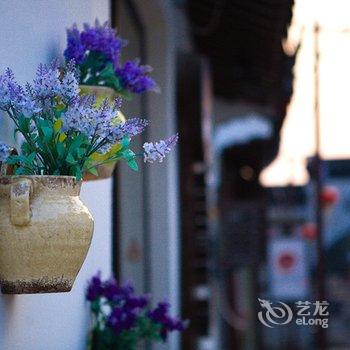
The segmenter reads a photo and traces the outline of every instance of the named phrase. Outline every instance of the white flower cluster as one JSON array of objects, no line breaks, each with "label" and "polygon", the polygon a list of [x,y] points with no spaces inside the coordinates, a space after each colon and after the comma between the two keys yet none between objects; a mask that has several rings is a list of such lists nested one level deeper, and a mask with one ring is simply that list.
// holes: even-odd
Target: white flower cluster
[{"label": "white flower cluster", "polygon": [[144,162],[154,163],[156,161],[162,162],[163,160],[169,152],[173,149],[176,144],[178,140],[178,135],[176,134],[165,140],[161,140],[158,142],[152,143],[154,142],[149,142],[144,143],[143,147],[144,149]]}]

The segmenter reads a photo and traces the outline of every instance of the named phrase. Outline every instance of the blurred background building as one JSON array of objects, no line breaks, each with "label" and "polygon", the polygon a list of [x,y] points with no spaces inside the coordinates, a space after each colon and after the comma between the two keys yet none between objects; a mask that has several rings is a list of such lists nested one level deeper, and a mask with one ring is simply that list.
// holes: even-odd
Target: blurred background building
[{"label": "blurred background building", "polygon": [[[135,174],[120,163],[113,179],[84,184],[83,198],[95,217],[96,227],[91,249],[73,291],[66,295],[24,296],[0,296],[0,350],[42,350],[85,349],[89,318],[83,295],[87,279],[99,269],[107,276],[113,272],[122,280],[133,280],[139,291],[149,292],[157,299],[168,299],[174,306],[176,312],[191,320],[190,328],[180,337],[171,337],[168,345],[161,345],[153,348],[174,350],[349,349],[350,299],[349,275],[350,253],[350,226],[348,220],[350,208],[350,145],[348,134],[349,28],[349,4],[347,0],[319,1],[283,0],[60,0],[1,0],[0,69],[11,66],[22,81],[30,80],[38,63],[61,55],[65,46],[65,29],[73,23],[91,22],[96,18],[109,21],[118,28],[120,35],[129,39],[128,56],[137,57],[154,67],[153,76],[161,88],[161,93],[137,97],[123,105],[127,117],[138,116],[151,120],[150,128],[140,140],[157,139],[179,130],[180,140],[177,152],[165,162],[151,168],[145,165]],[[329,328],[298,326],[295,322],[270,328],[259,322],[258,314],[262,309],[258,298],[277,303],[284,302],[296,312],[295,302],[325,300],[329,302]],[[1,118],[0,135],[11,142],[13,133]]]}]

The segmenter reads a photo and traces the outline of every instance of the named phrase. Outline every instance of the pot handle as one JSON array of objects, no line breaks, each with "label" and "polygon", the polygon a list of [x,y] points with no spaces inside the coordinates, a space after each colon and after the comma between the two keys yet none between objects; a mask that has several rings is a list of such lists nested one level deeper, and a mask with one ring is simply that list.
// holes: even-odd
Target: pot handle
[{"label": "pot handle", "polygon": [[25,178],[21,178],[11,184],[10,203],[10,215],[11,221],[13,225],[22,226],[28,225],[31,219],[30,201],[30,197],[32,190],[32,185],[31,180]]}]

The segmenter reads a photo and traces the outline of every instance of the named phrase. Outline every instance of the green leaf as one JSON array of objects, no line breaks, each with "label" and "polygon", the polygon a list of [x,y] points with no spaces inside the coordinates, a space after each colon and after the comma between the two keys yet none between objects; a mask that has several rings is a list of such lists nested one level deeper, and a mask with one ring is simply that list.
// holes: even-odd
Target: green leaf
[{"label": "green leaf", "polygon": [[130,143],[130,138],[128,137],[124,137],[121,142],[122,148],[123,149],[125,149],[129,147]]},{"label": "green leaf", "polygon": [[120,92],[124,89],[121,82],[119,78],[116,74],[113,67],[112,63],[108,63],[104,69],[100,72],[99,77],[101,79],[98,83],[98,85],[107,86],[113,88],[115,91]]},{"label": "green leaf", "polygon": [[11,165],[15,165],[19,163],[27,163],[27,158],[25,156],[19,155],[13,155],[9,157],[8,157],[6,161],[7,164]]},{"label": "green leaf", "polygon": [[131,159],[133,160],[129,160],[128,163],[127,163],[130,168],[135,171],[138,171],[138,165],[135,159]]},{"label": "green leaf", "polygon": [[94,165],[95,163],[95,161],[90,159],[91,158],[87,158],[84,162],[83,167],[83,169],[87,170],[88,169]]},{"label": "green leaf", "polygon": [[37,153],[36,155],[36,152],[32,152],[27,158],[27,162],[30,163],[32,163],[36,157]]},{"label": "green leaf", "polygon": [[57,153],[60,158],[63,158],[65,153],[65,148],[63,144],[64,143],[58,142],[56,144],[56,149]]},{"label": "green leaf", "polygon": [[110,78],[115,76],[115,72],[112,63],[108,63],[102,71],[100,72],[100,76],[103,78]]},{"label": "green leaf", "polygon": [[69,149],[69,153],[73,153],[72,154],[85,142],[86,142],[86,136],[82,134],[79,134],[74,140],[70,146]]},{"label": "green leaf", "polygon": [[78,159],[84,158],[82,157],[84,156],[86,152],[84,148],[77,148],[76,152]]},{"label": "green leaf", "polygon": [[23,142],[21,146],[21,150],[24,155],[29,154],[33,151],[31,146],[26,142]]},{"label": "green leaf", "polygon": [[122,93],[123,89],[122,91],[122,85],[119,78],[120,77],[114,76],[112,77],[111,77],[110,81],[109,81],[112,88],[120,93]]},{"label": "green leaf", "polygon": [[75,165],[77,162],[74,158],[72,154],[70,153],[69,152],[66,158],[66,161],[70,164]]},{"label": "green leaf", "polygon": [[131,101],[133,97],[133,94],[127,90],[123,89],[119,90],[118,91],[118,92],[122,97],[128,101]]},{"label": "green leaf", "polygon": [[31,119],[30,118],[26,118],[23,114],[21,114],[18,119],[19,128],[22,134],[23,133],[29,133],[30,129],[30,123]]},{"label": "green leaf", "polygon": [[45,142],[49,142],[52,139],[53,135],[53,129],[49,127],[45,126],[41,127],[41,129],[44,135],[44,140]]},{"label": "green leaf", "polygon": [[93,168],[88,169],[88,172],[96,176],[98,176],[99,175],[97,170],[94,166]]},{"label": "green leaf", "polygon": [[132,150],[128,149],[127,149],[122,152],[121,153],[121,157],[128,162],[134,160],[135,158],[135,154]]},{"label": "green leaf", "polygon": [[56,119],[57,119],[56,121],[60,119],[62,114],[62,113],[66,111],[66,108],[58,107],[55,109],[54,110],[54,114]]},{"label": "green leaf", "polygon": [[52,126],[52,122],[49,119],[48,115],[46,114],[44,114],[43,117],[45,119],[37,119],[37,123],[40,128],[47,127],[48,127]]},{"label": "green leaf", "polygon": [[82,174],[83,176],[81,169],[79,168],[78,167],[75,173],[76,180],[78,181],[82,180]]},{"label": "green leaf", "polygon": [[26,174],[25,169],[21,167],[18,167],[15,171],[15,175],[22,175]]}]

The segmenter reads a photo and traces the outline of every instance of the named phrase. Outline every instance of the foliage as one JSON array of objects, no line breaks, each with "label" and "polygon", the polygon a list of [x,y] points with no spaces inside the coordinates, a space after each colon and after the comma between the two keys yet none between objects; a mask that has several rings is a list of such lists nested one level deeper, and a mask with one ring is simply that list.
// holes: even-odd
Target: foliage
[{"label": "foliage", "polygon": [[[76,67],[73,62],[69,63],[64,71],[60,69],[58,64],[55,60],[50,66],[41,64],[38,69],[36,77],[31,85],[27,83],[24,88],[17,83],[11,70],[7,69],[4,74],[0,75],[0,109],[6,112],[15,124],[15,131],[23,136],[24,140],[19,155],[9,155],[10,148],[4,144],[0,142],[0,161],[14,166],[16,175],[69,175],[81,179],[86,170],[97,176],[97,165],[107,164],[119,160],[125,160],[133,170],[137,170],[136,155],[130,148],[130,142],[132,137],[142,132],[147,125],[147,121],[136,118],[130,119],[125,122],[117,122],[121,102],[119,98],[112,104],[106,99],[99,108],[95,105],[95,97],[87,95],[80,98]],[[152,147],[160,162],[164,156],[174,146],[174,142],[164,140],[168,147],[155,147],[158,143]],[[148,149],[144,153],[144,161],[153,162],[154,158]],[[173,138],[177,142],[177,134]]]},{"label": "foliage", "polygon": [[105,86],[113,89],[125,97],[130,98],[132,93],[139,94],[148,91],[157,91],[158,87],[154,80],[149,75],[150,71],[152,70],[150,66],[146,66],[140,65],[138,60],[127,61],[124,65],[120,63],[120,56],[122,48],[126,45],[126,42],[118,37],[115,30],[109,26],[107,22],[102,25],[96,20],[95,27],[84,23],[84,29],[80,32],[76,24],[67,30],[67,47],[64,53],[65,57],[68,61],[73,59],[76,61],[80,71],[81,84],[88,85]]},{"label": "foliage", "polygon": [[148,295],[137,296],[134,292],[134,288],[130,285],[119,286],[113,278],[106,281],[101,281],[101,275],[99,273],[90,280],[87,290],[86,298],[90,303],[90,307],[93,317],[93,326],[90,336],[90,350],[136,350],[137,345],[141,342],[146,340],[158,342],[167,340],[168,333],[174,331],[184,331],[188,323],[180,320],[181,319],[171,317],[168,313],[170,305],[164,302],[159,303],[155,309],[150,308]]}]

